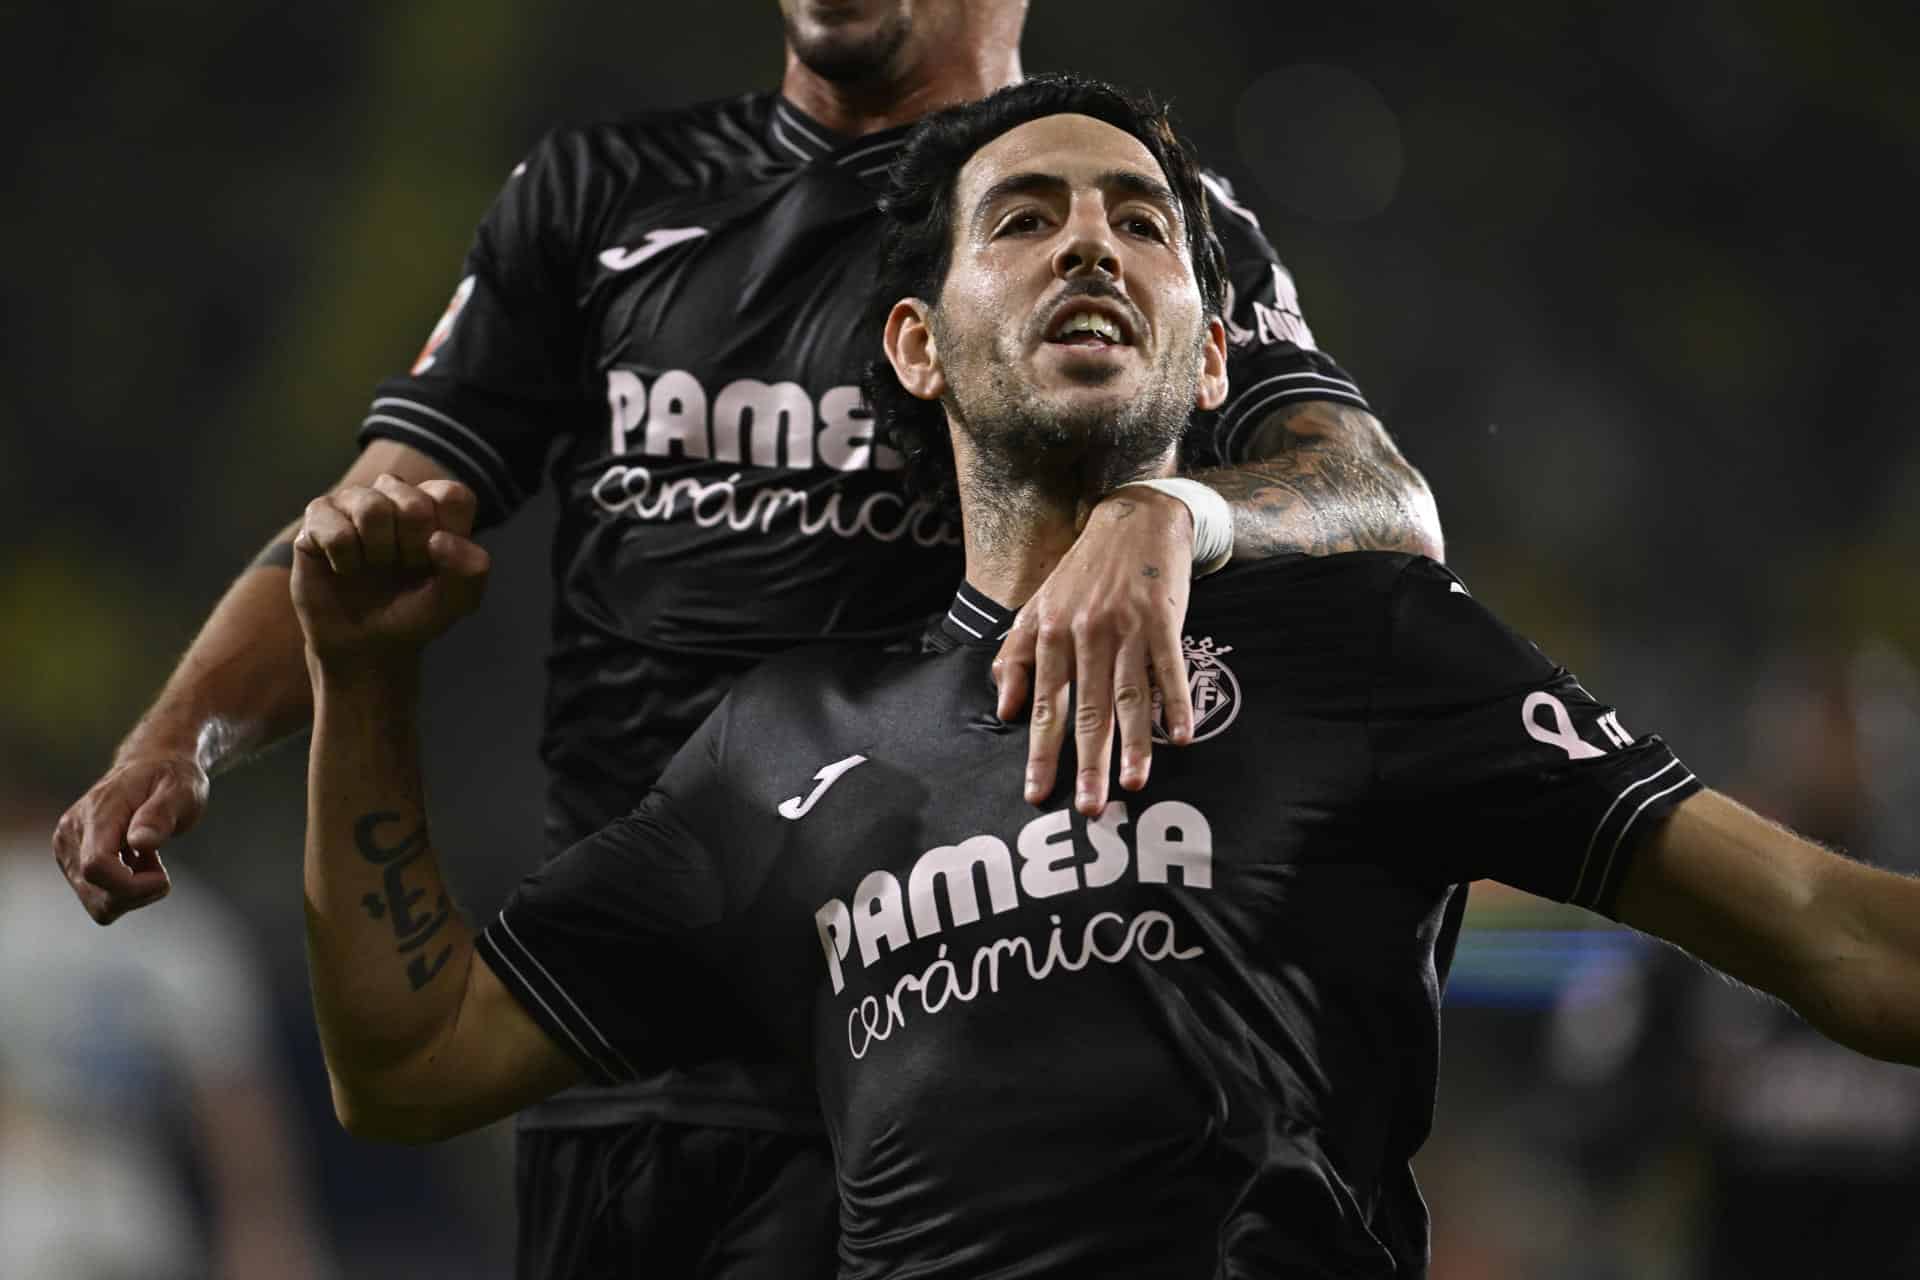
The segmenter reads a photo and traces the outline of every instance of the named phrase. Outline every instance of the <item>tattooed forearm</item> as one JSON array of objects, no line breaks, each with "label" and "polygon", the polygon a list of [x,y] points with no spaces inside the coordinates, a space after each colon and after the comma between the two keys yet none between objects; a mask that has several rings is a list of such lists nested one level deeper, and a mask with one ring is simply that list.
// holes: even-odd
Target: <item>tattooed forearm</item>
[{"label": "tattooed forearm", "polygon": [[412,990],[419,991],[446,965],[453,948],[445,944],[436,951],[422,950],[452,917],[452,903],[443,888],[434,888],[435,901],[430,911],[417,909],[430,890],[411,886],[404,877],[408,867],[430,850],[424,821],[390,843],[383,835],[383,828],[405,826],[399,814],[388,811],[376,811],[361,815],[354,823],[354,845],[362,859],[382,869],[382,889],[364,894],[360,903],[373,920],[387,920],[395,937],[395,953],[405,958],[405,970]]},{"label": "tattooed forearm", "polygon": [[1378,420],[1365,411],[1328,401],[1312,401],[1279,409],[1256,427],[1246,463],[1192,473],[1227,498],[1235,516],[1235,557],[1256,559],[1289,551],[1320,555],[1356,550],[1397,550],[1443,558],[1444,545],[1434,501],[1421,475],[1402,458]]}]

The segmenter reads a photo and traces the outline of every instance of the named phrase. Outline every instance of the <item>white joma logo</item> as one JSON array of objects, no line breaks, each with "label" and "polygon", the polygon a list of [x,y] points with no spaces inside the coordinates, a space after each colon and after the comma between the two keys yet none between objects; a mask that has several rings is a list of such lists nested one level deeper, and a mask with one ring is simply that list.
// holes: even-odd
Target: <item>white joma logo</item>
[{"label": "white joma logo", "polygon": [[817,784],[812,791],[803,797],[797,796],[788,798],[778,806],[778,813],[790,820],[798,820],[810,812],[822,795],[844,774],[867,760],[866,756],[857,754],[822,767],[814,776]]},{"label": "white joma logo", "polygon": [[630,249],[618,247],[601,251],[598,261],[610,270],[618,272],[633,268],[675,245],[705,236],[708,232],[704,227],[658,229],[648,232],[640,245]]}]

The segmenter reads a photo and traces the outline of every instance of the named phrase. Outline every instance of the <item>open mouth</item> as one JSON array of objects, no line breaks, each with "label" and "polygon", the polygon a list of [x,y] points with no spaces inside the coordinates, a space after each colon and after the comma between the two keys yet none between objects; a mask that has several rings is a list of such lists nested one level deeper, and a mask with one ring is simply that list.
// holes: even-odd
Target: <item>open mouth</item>
[{"label": "open mouth", "polygon": [[1065,305],[1049,325],[1046,339],[1049,344],[1094,348],[1132,346],[1133,338],[1126,318],[1109,307],[1077,302]]}]

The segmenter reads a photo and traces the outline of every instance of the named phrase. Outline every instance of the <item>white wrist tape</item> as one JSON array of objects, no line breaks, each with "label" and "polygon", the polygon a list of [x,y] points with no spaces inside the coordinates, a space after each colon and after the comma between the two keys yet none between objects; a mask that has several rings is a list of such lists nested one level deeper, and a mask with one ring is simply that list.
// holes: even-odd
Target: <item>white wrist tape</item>
[{"label": "white wrist tape", "polygon": [[1233,543],[1233,522],[1229,504],[1219,493],[1201,482],[1183,478],[1156,478],[1134,481],[1122,488],[1136,486],[1149,487],[1179,500],[1188,508],[1193,520],[1193,557],[1194,577],[1204,576],[1224,566],[1231,558]]}]

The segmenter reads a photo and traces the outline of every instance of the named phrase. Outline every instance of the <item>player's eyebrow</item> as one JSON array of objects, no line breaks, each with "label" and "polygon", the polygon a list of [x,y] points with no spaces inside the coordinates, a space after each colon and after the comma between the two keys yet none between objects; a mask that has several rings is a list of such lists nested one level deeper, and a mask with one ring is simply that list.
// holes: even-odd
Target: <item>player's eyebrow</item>
[{"label": "player's eyebrow", "polygon": [[[976,234],[991,210],[1004,200],[1017,195],[1064,197],[1071,193],[1070,183],[1058,175],[1022,170],[1009,175],[992,184],[977,200],[972,219]],[[1183,225],[1179,200],[1166,184],[1133,170],[1115,169],[1099,174],[1094,184],[1107,192],[1143,200],[1155,205],[1176,226]]]}]

